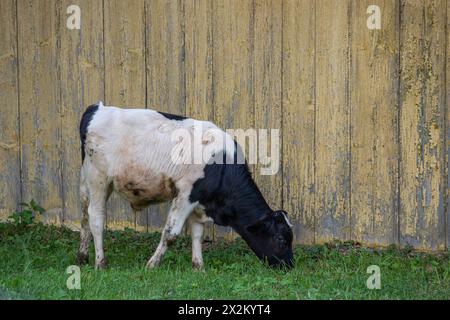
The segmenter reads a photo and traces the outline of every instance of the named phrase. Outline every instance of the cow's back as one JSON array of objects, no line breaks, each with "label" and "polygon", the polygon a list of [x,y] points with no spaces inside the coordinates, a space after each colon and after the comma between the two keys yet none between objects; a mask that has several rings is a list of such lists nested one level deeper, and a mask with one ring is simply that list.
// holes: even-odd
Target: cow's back
[{"label": "cow's back", "polygon": [[210,122],[200,121],[188,118],[171,119],[165,115],[151,109],[124,109],[100,106],[91,120],[86,135],[85,147],[88,160],[96,168],[104,173],[113,185],[115,190],[128,200],[134,208],[139,209],[151,204],[171,200],[180,192],[189,192],[194,182],[203,177],[204,163],[176,163],[173,159],[174,151],[180,152],[180,140],[174,139],[174,132],[178,131],[189,133],[190,137],[185,137],[186,143],[194,144],[193,130],[195,126],[205,129],[219,129]]}]

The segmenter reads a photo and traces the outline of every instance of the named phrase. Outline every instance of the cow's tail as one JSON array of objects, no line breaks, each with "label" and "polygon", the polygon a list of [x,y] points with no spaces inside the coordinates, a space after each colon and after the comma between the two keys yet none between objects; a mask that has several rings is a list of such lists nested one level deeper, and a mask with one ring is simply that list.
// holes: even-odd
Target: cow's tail
[{"label": "cow's tail", "polygon": [[[80,185],[80,192],[82,215],[80,235],[80,244],[77,256],[77,262],[79,265],[88,263],[88,253],[89,245],[92,235],[89,226],[89,218],[88,213],[89,201],[89,194],[86,182],[85,170],[84,166],[81,170]],[[79,127],[81,146],[81,152],[83,163],[85,158],[85,145],[88,132],[88,128],[92,120],[98,109],[103,107],[103,103],[101,101],[96,104],[91,105],[87,108],[82,116]]]},{"label": "cow's tail", "polygon": [[82,160],[84,163],[85,155],[85,143],[87,135],[88,127],[93,117],[98,110],[98,109],[103,107],[103,103],[100,101],[96,104],[90,105],[85,111],[81,119],[79,128],[81,145],[81,152]]}]

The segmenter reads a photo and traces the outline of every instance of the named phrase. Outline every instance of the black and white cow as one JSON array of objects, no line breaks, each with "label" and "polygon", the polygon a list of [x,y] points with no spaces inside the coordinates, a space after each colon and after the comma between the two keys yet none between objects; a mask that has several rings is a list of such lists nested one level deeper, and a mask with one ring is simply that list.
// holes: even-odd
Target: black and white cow
[{"label": "black and white cow", "polygon": [[[266,202],[251,176],[246,163],[239,163],[236,158],[240,150],[232,137],[210,122],[196,120],[146,109],[123,109],[104,106],[101,102],[86,109],[80,124],[80,134],[82,147],[81,194],[83,215],[78,263],[87,263],[89,242],[93,234],[96,258],[96,268],[104,268],[106,264],[103,248],[103,232],[106,209],[106,202],[114,190],[129,202],[134,210],[142,210],[151,204],[172,201],[160,242],[154,254],[146,264],[150,268],[158,266],[167,248],[180,233],[186,221],[191,228],[192,242],[192,260],[194,268],[203,268],[201,244],[205,222],[210,221],[222,226],[230,226],[241,236],[260,259],[266,261],[272,266],[284,265],[291,267],[293,263],[292,242],[293,236],[286,212],[281,210],[273,211]],[[190,151],[197,146],[199,150],[207,150],[200,162],[184,161],[191,156]],[[201,127],[200,139],[195,139],[194,129]],[[177,130],[189,133],[174,139],[174,134]]]}]

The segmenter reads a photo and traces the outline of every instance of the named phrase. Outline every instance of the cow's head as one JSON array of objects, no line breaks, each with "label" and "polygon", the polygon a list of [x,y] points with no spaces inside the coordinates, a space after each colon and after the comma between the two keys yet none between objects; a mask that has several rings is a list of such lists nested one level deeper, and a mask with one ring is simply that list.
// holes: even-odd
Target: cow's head
[{"label": "cow's head", "polygon": [[294,262],[293,257],[292,243],[293,237],[292,226],[287,217],[287,212],[280,210],[278,211],[274,211],[266,215],[261,219],[254,223],[246,227],[246,240],[250,247],[261,260],[268,262],[269,265],[275,267],[284,266],[290,268],[292,267]]}]

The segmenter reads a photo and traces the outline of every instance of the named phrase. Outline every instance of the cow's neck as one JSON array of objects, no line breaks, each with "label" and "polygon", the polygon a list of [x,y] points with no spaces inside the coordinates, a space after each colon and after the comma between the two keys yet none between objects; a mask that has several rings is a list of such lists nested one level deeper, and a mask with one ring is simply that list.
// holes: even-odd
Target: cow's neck
[{"label": "cow's neck", "polygon": [[194,184],[191,194],[191,201],[199,201],[205,208],[207,215],[213,218],[214,222],[220,225],[233,227],[237,231],[257,221],[272,211],[265,200],[256,184],[252,178],[247,166],[243,165],[212,164],[205,167],[205,176]]},{"label": "cow's neck", "polygon": [[218,208],[218,212],[222,212],[226,219],[226,224],[230,226],[242,235],[241,230],[261,219],[272,211],[250,174],[248,177],[239,181],[233,185],[223,194],[225,201],[222,203],[220,202],[216,204]]},{"label": "cow's neck", "polygon": [[258,253],[253,246],[252,236],[247,228],[252,225],[261,220],[273,211],[272,210],[267,203],[253,180],[252,181],[255,189],[252,193],[246,194],[236,194],[236,198],[238,199],[233,206],[237,214],[234,219],[230,221],[230,225],[233,229],[236,232],[243,238],[254,252]]},{"label": "cow's neck", "polygon": [[272,211],[262,195],[259,189],[256,185],[253,179],[249,184],[253,184],[253,190],[250,192],[245,190],[241,190],[237,189],[234,196],[236,200],[233,204],[234,210],[237,214],[232,217],[236,218],[230,222],[230,226],[231,226],[237,230],[241,227],[245,227],[254,223],[259,220]]}]

